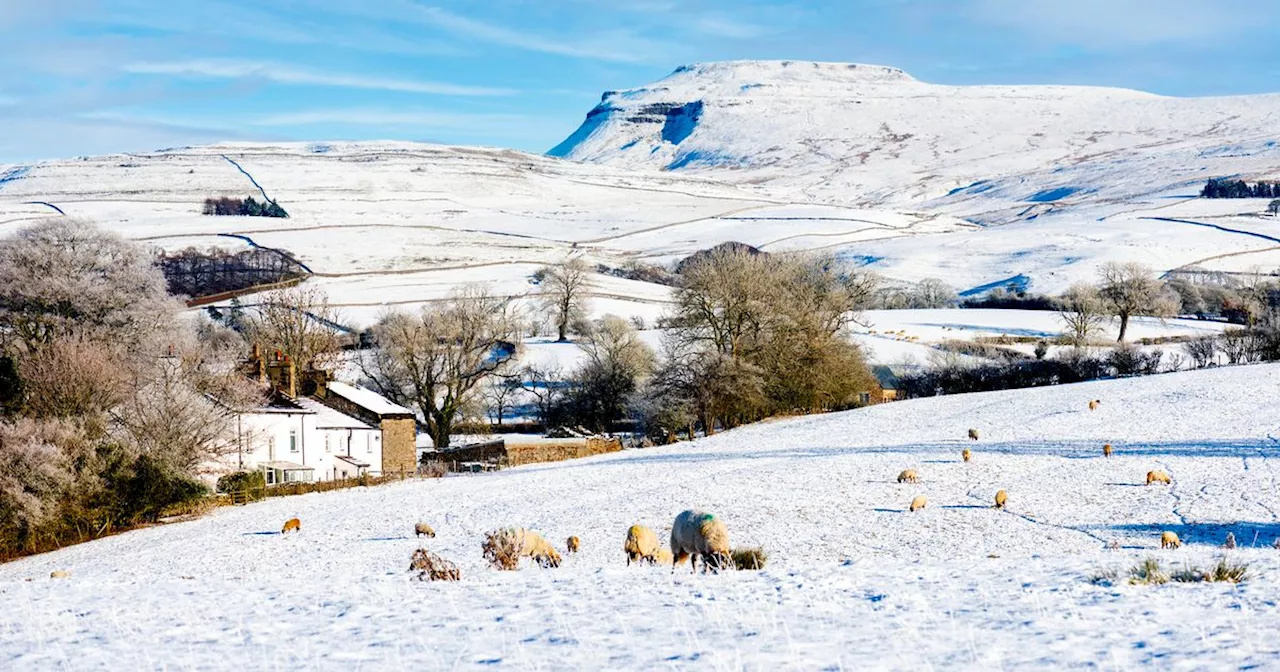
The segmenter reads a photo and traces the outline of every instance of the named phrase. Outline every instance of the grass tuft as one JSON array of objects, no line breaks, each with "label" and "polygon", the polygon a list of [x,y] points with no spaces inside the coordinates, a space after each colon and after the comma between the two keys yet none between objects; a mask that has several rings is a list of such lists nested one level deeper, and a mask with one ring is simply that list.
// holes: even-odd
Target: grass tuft
[{"label": "grass tuft", "polygon": [[738,570],[760,570],[764,568],[768,558],[768,554],[760,547],[752,547],[735,549],[731,552],[731,556],[734,568]]},{"label": "grass tuft", "polygon": [[1129,570],[1129,583],[1136,585],[1160,585],[1168,582],[1170,578],[1167,572],[1160,566],[1159,561],[1153,558],[1147,558]]}]

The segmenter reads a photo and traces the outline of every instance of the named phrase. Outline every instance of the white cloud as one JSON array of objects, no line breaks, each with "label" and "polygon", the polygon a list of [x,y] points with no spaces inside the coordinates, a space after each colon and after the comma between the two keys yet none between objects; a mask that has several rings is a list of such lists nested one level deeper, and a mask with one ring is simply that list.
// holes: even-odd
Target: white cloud
[{"label": "white cloud", "polygon": [[648,62],[661,57],[668,46],[639,37],[627,31],[613,30],[590,40],[580,41],[543,37],[527,31],[511,29],[458,15],[438,7],[420,6],[418,10],[425,22],[458,35],[482,41],[523,50],[572,57],[628,63]]},{"label": "white cloud", "polygon": [[249,125],[263,127],[280,127],[329,124],[382,127],[404,127],[408,126],[465,129],[487,128],[496,123],[520,123],[526,118],[518,115],[447,113],[432,111],[365,109],[322,109],[291,112],[268,115],[251,120]]},{"label": "white cloud", "polygon": [[1229,36],[1256,27],[1259,14],[1274,11],[1270,1],[1248,0],[1220,5],[1199,0],[1024,0],[971,0],[958,9],[979,22],[1004,26],[1059,43],[1101,48],[1177,43]]},{"label": "white cloud", "polygon": [[237,79],[255,79],[284,84],[308,85],[458,96],[502,96],[517,93],[511,89],[469,86],[438,82],[381,78],[351,74],[321,73],[284,65],[247,61],[215,59],[168,62],[141,62],[125,65],[124,71],[132,74],[165,75],[194,78]]}]

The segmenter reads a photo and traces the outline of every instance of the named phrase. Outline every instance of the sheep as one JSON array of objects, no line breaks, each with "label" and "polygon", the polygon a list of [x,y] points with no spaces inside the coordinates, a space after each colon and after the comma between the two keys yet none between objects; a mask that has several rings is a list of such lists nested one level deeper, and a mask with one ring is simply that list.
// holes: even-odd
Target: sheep
[{"label": "sheep", "polygon": [[284,525],[281,531],[281,534],[285,534],[291,531],[300,531],[300,520],[297,518],[290,518]]},{"label": "sheep", "polygon": [[1113,449],[1111,444],[1108,443],[1103,445],[1103,453],[1104,457],[1108,458],[1112,455]]},{"label": "sheep", "polygon": [[1097,409],[1100,405],[1100,400],[1091,400],[1088,404],[1089,410],[1093,411]]},{"label": "sheep", "polygon": [[968,430],[968,436],[971,440],[975,441],[979,440],[979,430],[972,428]]},{"label": "sheep", "polygon": [[50,573],[50,579],[59,579],[70,578],[71,574],[69,570],[55,570]]},{"label": "sheep", "polygon": [[723,522],[710,513],[694,510],[686,510],[679,514],[674,521],[670,538],[671,551],[674,563],[681,563],[686,557],[690,559],[691,568],[696,572],[697,558],[702,558],[703,572],[709,568],[715,570],[732,566],[730,541],[727,529]]},{"label": "sheep", "polygon": [[655,564],[656,552],[660,545],[656,534],[650,528],[637,524],[629,527],[624,544],[624,552],[626,553],[628,566],[633,562],[647,562],[651,564]]},{"label": "sheep", "polygon": [[425,536],[429,538],[434,538],[436,534],[433,528],[428,523],[423,522],[416,523],[414,528],[415,532],[415,536]]},{"label": "sheep", "polygon": [[926,507],[927,503],[927,498],[923,495],[918,495],[911,501],[909,509],[912,512],[920,510]]},{"label": "sheep", "polygon": [[660,546],[655,551],[653,558],[653,563],[661,565],[674,565],[673,556],[670,549]]},{"label": "sheep", "polygon": [[1148,471],[1146,478],[1146,485],[1150,485],[1159,482],[1167,485],[1171,485],[1171,478],[1167,473],[1161,470]]},{"label": "sheep", "polygon": [[914,484],[918,482],[918,477],[917,472],[913,469],[908,469],[901,471],[897,478],[897,483],[910,483]]},{"label": "sheep", "polygon": [[561,563],[561,556],[548,541],[535,531],[524,529],[520,529],[517,534],[521,542],[520,557],[529,557],[545,568],[559,567]]},{"label": "sheep", "polygon": [[1007,492],[1002,489],[997,492],[995,496],[995,508],[1000,509],[1006,508],[1007,498]]},{"label": "sheep", "polygon": [[970,449],[966,448],[962,451],[962,460],[967,463],[970,462],[972,454]]},{"label": "sheep", "polygon": [[1162,533],[1161,540],[1161,549],[1176,549],[1180,547],[1182,543],[1177,534],[1171,531],[1166,531]]},{"label": "sheep", "polygon": [[566,548],[569,553],[578,553],[580,545],[580,539],[576,536],[570,536],[566,541]]}]

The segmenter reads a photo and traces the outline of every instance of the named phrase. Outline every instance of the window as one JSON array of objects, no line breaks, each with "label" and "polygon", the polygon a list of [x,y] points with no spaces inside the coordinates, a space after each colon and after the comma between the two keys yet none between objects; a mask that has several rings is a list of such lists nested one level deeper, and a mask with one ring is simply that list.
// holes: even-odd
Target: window
[{"label": "window", "polygon": [[332,453],[331,442],[332,438],[330,433],[325,433],[325,453]]},{"label": "window", "polygon": [[295,453],[299,451],[297,429],[290,429],[289,439],[290,451]]},{"label": "window", "polygon": [[366,434],[366,441],[367,453],[372,454],[373,452],[373,436],[370,434]]}]

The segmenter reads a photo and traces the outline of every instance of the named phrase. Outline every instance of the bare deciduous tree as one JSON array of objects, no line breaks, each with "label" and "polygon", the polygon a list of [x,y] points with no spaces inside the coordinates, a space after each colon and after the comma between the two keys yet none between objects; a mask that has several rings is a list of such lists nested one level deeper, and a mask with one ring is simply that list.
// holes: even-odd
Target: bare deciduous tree
[{"label": "bare deciduous tree", "polygon": [[278,350],[292,360],[300,371],[311,369],[328,370],[334,366],[341,351],[342,339],[334,326],[341,318],[330,304],[326,293],[318,287],[302,285],[268,293],[258,307],[258,314],[251,324],[251,338],[268,350]]},{"label": "bare deciduous tree", "polygon": [[1106,320],[1105,307],[1095,287],[1083,284],[1077,284],[1069,288],[1058,300],[1059,310],[1059,317],[1066,327],[1065,337],[1074,347],[1079,348],[1086,346],[1091,338],[1102,326]]},{"label": "bare deciduous tree", "polygon": [[926,278],[912,287],[910,295],[910,303],[912,308],[923,309],[936,309],[954,307],[959,300],[956,291],[949,285],[937,278]]},{"label": "bare deciduous tree", "polygon": [[580,256],[566,260],[560,264],[541,268],[543,287],[541,299],[543,304],[552,314],[552,318],[557,329],[558,341],[563,342],[567,340],[570,327],[576,321],[582,319],[586,311],[586,292],[589,286],[590,267]]},{"label": "bare deciduous tree", "polygon": [[1118,342],[1124,342],[1131,317],[1136,315],[1169,316],[1176,311],[1170,298],[1166,293],[1164,283],[1160,281],[1148,266],[1132,262],[1123,263],[1108,262],[1099,269],[1100,282],[1098,292],[1107,308],[1120,321]]},{"label": "bare deciduous tree", "polygon": [[480,289],[466,288],[445,302],[428,306],[416,315],[393,311],[383,316],[374,329],[375,346],[361,363],[365,375],[383,395],[419,410],[436,447],[448,447],[453,426],[463,408],[469,403],[481,384],[492,376],[507,369],[515,355],[517,328],[507,301],[492,296]]}]

